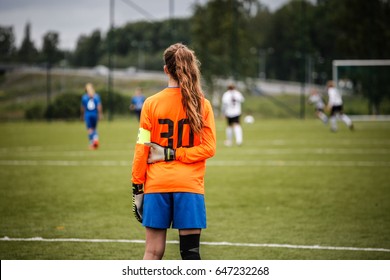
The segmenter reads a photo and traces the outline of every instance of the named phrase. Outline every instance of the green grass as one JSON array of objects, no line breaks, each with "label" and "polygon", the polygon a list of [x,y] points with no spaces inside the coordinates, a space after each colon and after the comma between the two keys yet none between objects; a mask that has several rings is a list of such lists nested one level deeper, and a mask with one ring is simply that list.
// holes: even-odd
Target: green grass
[{"label": "green grass", "polygon": [[[257,119],[254,125],[244,124],[244,146],[231,148],[223,147],[225,120],[217,119],[218,140],[216,156],[208,161],[206,176],[206,197],[208,228],[203,231],[201,241],[208,242],[309,245],[367,248],[390,248],[390,187],[389,182],[390,160],[390,122],[360,122],[355,124],[357,131],[351,132],[340,123],[339,132],[333,133],[317,120],[271,120]],[[138,123],[133,119],[110,122],[104,121],[99,124],[101,146],[98,151],[88,151],[87,136],[82,122],[34,122],[0,123],[0,237],[19,238],[41,237],[46,238],[113,239],[144,239],[144,228],[132,217],[130,193],[131,164]],[[142,259],[145,244],[123,243],[0,241],[0,259]],[[288,248],[201,245],[202,258],[216,260],[245,259],[390,259],[390,252],[294,249]],[[167,244],[165,259],[180,259],[178,244]],[[169,229],[168,240],[178,240],[177,231]]]}]

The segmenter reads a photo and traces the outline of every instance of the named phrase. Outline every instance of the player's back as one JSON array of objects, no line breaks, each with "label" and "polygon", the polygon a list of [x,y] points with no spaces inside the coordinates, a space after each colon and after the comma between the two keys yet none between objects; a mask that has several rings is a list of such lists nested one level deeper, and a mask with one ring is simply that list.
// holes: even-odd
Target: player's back
[{"label": "player's back", "polygon": [[332,87],[328,89],[329,103],[333,106],[338,106],[342,105],[342,98],[339,92],[336,88]]},{"label": "player's back", "polygon": [[229,117],[234,117],[240,115],[241,115],[241,103],[244,102],[244,98],[241,93],[236,90],[227,90],[229,91],[225,92],[222,98],[222,101],[224,109],[225,115]]},{"label": "player's back", "polygon": [[[144,104],[143,110],[145,110],[141,118],[141,126],[151,132],[151,142],[157,143],[161,146],[176,149],[182,147],[192,147],[200,144],[200,139],[198,135],[194,135],[191,130],[186,113],[181,102],[181,93],[179,88],[166,88],[166,89],[147,99]],[[146,185],[145,186],[145,193],[154,192],[185,192],[204,193],[203,179],[205,167],[205,160],[191,164],[187,164],[179,161],[163,162],[148,165]]]},{"label": "player's back", "polygon": [[84,94],[82,97],[82,104],[85,109],[85,112],[88,113],[95,113],[95,115],[98,111],[98,106],[100,103],[100,99],[99,95],[95,94],[92,97],[87,94]]},{"label": "player's back", "polygon": [[149,98],[145,104],[147,107],[149,119],[144,121],[150,122],[151,128],[151,141],[165,147],[169,147],[175,149],[181,147],[188,147],[194,145],[193,139],[190,139],[193,135],[190,129],[187,116],[181,101],[182,99],[181,93],[179,88],[168,88]]}]

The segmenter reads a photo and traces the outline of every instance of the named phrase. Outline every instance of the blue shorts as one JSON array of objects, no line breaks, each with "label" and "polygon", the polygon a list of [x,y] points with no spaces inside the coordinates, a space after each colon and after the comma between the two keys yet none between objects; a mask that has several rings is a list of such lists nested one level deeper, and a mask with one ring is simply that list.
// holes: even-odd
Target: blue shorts
[{"label": "blue shorts", "polygon": [[85,116],[85,121],[87,129],[91,129],[89,128],[95,129],[97,125],[98,119],[98,115],[96,114],[86,113]]},{"label": "blue shorts", "polygon": [[166,229],[171,227],[177,229],[201,229],[206,228],[206,212],[204,195],[191,193],[152,193],[144,195],[143,216],[143,225],[147,227],[161,229]]}]

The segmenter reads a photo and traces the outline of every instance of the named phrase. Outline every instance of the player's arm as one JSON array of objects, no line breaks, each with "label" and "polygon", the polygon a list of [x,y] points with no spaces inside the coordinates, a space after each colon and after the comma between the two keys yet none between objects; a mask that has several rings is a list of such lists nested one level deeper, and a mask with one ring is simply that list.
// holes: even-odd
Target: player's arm
[{"label": "player's arm", "polygon": [[149,153],[149,146],[144,144],[150,142],[150,131],[141,127],[139,129],[134,155],[132,167],[132,183],[137,184],[144,184],[146,176],[147,162],[148,157]]},{"label": "player's arm", "polygon": [[[149,152],[149,147],[145,145],[140,143],[137,141],[134,155],[132,171],[132,210],[133,214],[138,221],[142,223],[143,213],[143,208],[144,186],[146,176],[147,160]],[[142,131],[142,128],[139,129]]]},{"label": "player's arm", "polygon": [[204,160],[210,158],[215,155],[216,149],[216,132],[215,128],[214,115],[211,109],[206,116],[205,124],[203,130],[201,143],[196,146],[188,148],[178,148],[175,152],[175,156],[176,160],[186,163],[192,163]]},{"label": "player's arm", "polygon": [[241,98],[241,103],[245,102],[245,98],[243,94],[241,93],[240,92]]},{"label": "player's arm", "polygon": [[97,108],[98,108],[98,113],[99,119],[103,119],[103,111],[102,104],[100,103]]},{"label": "player's arm", "polygon": [[97,102],[98,116],[99,120],[102,119],[103,119],[103,108],[101,100],[99,95],[98,94]]},{"label": "player's arm", "polygon": [[149,153],[149,147],[145,145],[145,142],[150,142],[151,135],[148,126],[149,122],[145,121],[147,119],[145,115],[141,115],[140,126],[138,133],[135,149],[132,167],[132,207],[133,213],[136,218],[139,222],[142,222],[143,210],[144,182],[145,184],[146,179],[147,161]]},{"label": "player's arm", "polygon": [[81,103],[80,110],[80,120],[83,120],[84,118],[85,110],[83,105]]},{"label": "player's arm", "polygon": [[326,107],[326,111],[330,112],[332,107],[333,98],[332,97],[330,93],[328,96],[328,101]]},{"label": "player's arm", "polygon": [[226,111],[229,105],[228,102],[225,97],[225,93],[222,97],[221,106],[221,113],[224,115],[226,115]]},{"label": "player's arm", "polygon": [[150,131],[146,130],[141,127],[139,129],[135,150],[132,168],[132,208],[133,214],[138,221],[142,223],[143,211],[144,182],[146,178],[147,160],[149,152],[149,147],[143,144],[146,141],[150,141]]}]

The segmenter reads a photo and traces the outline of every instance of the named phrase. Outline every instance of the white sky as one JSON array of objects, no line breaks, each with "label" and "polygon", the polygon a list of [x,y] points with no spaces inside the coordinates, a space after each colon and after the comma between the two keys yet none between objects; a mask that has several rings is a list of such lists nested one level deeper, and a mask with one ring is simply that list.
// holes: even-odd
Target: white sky
[{"label": "white sky", "polygon": [[[27,22],[31,22],[31,35],[36,47],[41,48],[43,35],[49,31],[59,32],[60,37],[60,48],[72,50],[76,45],[78,37],[83,34],[90,35],[92,31],[98,29],[103,32],[107,32],[109,25],[109,6],[110,0],[0,0],[0,26],[13,26],[17,47],[19,47],[24,35],[24,29]],[[146,20],[145,16],[134,8],[128,3],[133,3],[139,6],[156,20],[167,19],[170,15],[170,0],[115,0],[114,17],[114,22],[115,26],[120,26],[128,22],[133,22],[139,20]],[[174,6],[173,15],[176,17],[187,17],[192,15],[192,5],[196,3],[204,4],[208,0],[173,0]],[[290,0],[260,0],[261,3],[266,5],[272,12]]]}]

